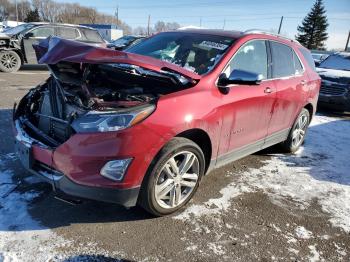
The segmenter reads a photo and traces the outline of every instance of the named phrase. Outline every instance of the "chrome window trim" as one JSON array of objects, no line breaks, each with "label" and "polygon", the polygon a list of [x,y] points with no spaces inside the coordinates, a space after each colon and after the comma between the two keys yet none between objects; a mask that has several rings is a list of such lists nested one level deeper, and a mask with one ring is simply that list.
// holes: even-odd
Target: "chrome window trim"
[{"label": "chrome window trim", "polygon": [[302,73],[298,74],[296,74],[296,73],[292,75],[274,78],[267,78],[260,81],[264,82],[267,81],[285,79],[289,79],[300,76],[303,76],[305,72],[306,72],[305,67],[297,52],[294,49],[294,48],[286,44],[274,39],[262,38],[255,38],[247,41],[242,44],[235,53],[230,59],[227,63],[224,68],[220,73],[215,83],[217,87],[218,80],[220,75],[224,73],[227,69],[229,65],[236,55],[242,46],[250,42],[255,41],[271,41],[276,42],[280,44],[282,44],[292,49],[292,50],[297,57],[302,66],[303,70]]}]

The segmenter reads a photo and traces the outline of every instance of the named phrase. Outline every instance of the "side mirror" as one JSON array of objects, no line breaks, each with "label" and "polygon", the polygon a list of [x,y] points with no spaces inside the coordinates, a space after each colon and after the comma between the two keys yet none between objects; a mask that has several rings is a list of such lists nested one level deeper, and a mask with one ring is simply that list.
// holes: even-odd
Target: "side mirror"
[{"label": "side mirror", "polygon": [[33,37],[34,37],[34,34],[31,32],[29,32],[25,34],[24,37],[26,39]]},{"label": "side mirror", "polygon": [[315,62],[315,66],[318,67],[321,63],[321,61],[313,61]]},{"label": "side mirror", "polygon": [[233,70],[228,78],[225,74],[221,74],[219,78],[218,85],[221,86],[226,86],[232,84],[253,85],[258,85],[262,81],[263,77],[261,74],[257,74],[249,71],[242,70],[236,69],[238,70]]}]

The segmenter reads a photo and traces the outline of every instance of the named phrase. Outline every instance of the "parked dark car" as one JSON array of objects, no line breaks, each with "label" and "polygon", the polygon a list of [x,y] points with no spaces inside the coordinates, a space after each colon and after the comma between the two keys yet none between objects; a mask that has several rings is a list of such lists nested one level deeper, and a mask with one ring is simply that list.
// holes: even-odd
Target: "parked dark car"
[{"label": "parked dark car", "polygon": [[157,34],[123,52],[105,48],[95,48],[71,41],[54,38],[41,42],[37,47],[43,55],[40,61],[48,65],[52,75],[47,81],[30,90],[14,110],[13,122],[18,156],[26,168],[52,184],[55,190],[75,197],[92,199],[120,204],[129,207],[138,203],[148,211],[158,216],[172,213],[184,206],[192,197],[197,189],[203,176],[212,169],[279,143],[286,152],[295,152],[303,144],[308,126],[315,112],[320,84],[310,52],[295,41],[262,32],[246,32],[215,30],[183,30]]},{"label": "parked dark car", "polygon": [[60,24],[38,23],[26,23],[7,30],[0,34],[0,71],[5,72],[14,72],[18,70],[22,64],[26,63],[31,64],[36,64],[37,60],[33,45],[39,41],[50,36],[58,36],[65,39],[69,39],[87,43],[99,46],[106,46],[105,42],[97,31],[94,29],[87,27],[75,25]]},{"label": "parked dark car", "polygon": [[322,62],[317,69],[317,71],[322,79],[319,99],[318,104],[323,107],[338,111],[350,111],[350,52],[339,52],[331,55]]},{"label": "parked dark car", "polygon": [[110,48],[117,50],[124,50],[129,47],[130,47],[139,43],[145,39],[145,37],[141,36],[137,36],[128,35],[124,36],[107,44],[107,47]]},{"label": "parked dark car", "polygon": [[314,60],[316,66],[317,66],[331,54],[319,53],[313,52],[311,53]]}]

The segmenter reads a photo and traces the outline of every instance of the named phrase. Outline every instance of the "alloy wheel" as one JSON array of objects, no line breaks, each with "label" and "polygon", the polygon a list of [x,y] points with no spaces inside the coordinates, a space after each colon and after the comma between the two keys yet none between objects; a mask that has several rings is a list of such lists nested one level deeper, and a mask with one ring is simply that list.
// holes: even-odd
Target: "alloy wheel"
[{"label": "alloy wheel", "polygon": [[303,142],[308,123],[308,116],[305,114],[301,114],[293,131],[292,136],[292,141],[293,147],[299,147],[301,144]]},{"label": "alloy wheel", "polygon": [[10,70],[16,68],[19,62],[15,56],[11,53],[7,52],[4,52],[0,53],[0,63],[6,68]]},{"label": "alloy wheel", "polygon": [[157,203],[163,208],[168,209],[177,207],[188,199],[195,188],[198,182],[199,176],[199,162],[197,157],[194,153],[187,151],[183,151],[176,154],[169,159],[163,166],[156,180],[155,191],[155,198]]}]

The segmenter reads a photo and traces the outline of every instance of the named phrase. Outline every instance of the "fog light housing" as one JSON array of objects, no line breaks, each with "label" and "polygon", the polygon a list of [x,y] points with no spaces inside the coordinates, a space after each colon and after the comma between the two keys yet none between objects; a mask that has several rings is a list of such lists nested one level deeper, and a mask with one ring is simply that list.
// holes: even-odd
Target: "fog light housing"
[{"label": "fog light housing", "polygon": [[132,158],[129,158],[127,159],[113,160],[106,163],[103,167],[100,172],[101,175],[109,179],[116,181],[120,181],[122,180],[127,169],[132,160]]}]

